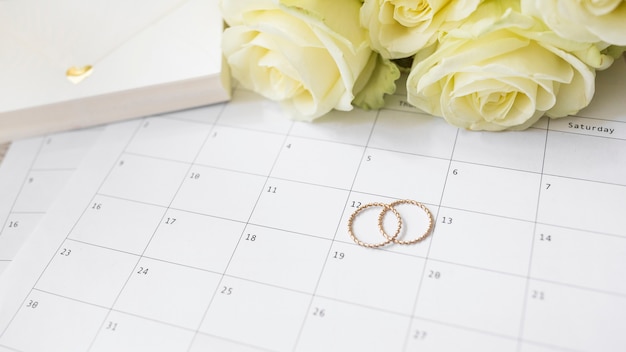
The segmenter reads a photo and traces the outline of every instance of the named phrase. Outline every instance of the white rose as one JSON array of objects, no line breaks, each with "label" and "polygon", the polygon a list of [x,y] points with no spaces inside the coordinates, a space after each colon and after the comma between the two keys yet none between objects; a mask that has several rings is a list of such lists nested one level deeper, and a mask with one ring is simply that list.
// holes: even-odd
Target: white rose
[{"label": "white rose", "polygon": [[436,39],[438,31],[452,28],[456,22],[467,18],[476,8],[482,0],[365,0],[360,12],[361,22],[364,27],[368,29],[373,48],[379,52],[384,57],[395,59],[408,57],[413,55],[419,50],[433,43]]},{"label": "white rose", "polygon": [[589,104],[595,89],[595,71],[579,58],[600,62],[605,59],[594,45],[567,41],[546,30],[542,23],[529,16],[521,15],[514,0],[486,1],[460,28],[452,30],[441,38],[438,47],[418,53],[407,81],[408,101],[428,113],[444,117],[452,125],[474,130],[526,129],[545,114],[555,118],[575,113]]},{"label": "white rose", "polygon": [[577,41],[588,42],[604,42],[608,44],[626,46],[626,1],[620,0],[521,0],[522,12],[535,16],[543,20],[549,28],[564,38]]},{"label": "white rose", "polygon": [[382,106],[384,93],[392,93],[395,89],[394,81],[399,77],[398,69],[388,61],[380,60],[378,54],[370,49],[366,33],[360,26],[358,16],[361,2],[357,0],[224,0],[222,4],[222,14],[229,27],[223,33],[223,51],[233,76],[245,87],[286,105],[295,119],[312,120],[334,109],[351,111],[353,102],[363,107],[376,108]]}]

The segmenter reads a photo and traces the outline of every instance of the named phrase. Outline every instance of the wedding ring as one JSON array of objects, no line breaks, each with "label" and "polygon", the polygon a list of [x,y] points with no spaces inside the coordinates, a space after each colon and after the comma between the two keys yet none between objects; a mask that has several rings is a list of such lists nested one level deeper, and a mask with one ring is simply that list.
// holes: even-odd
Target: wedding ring
[{"label": "wedding ring", "polygon": [[[352,214],[348,220],[348,231],[350,236],[354,242],[361,246],[369,248],[375,248],[384,246],[394,241],[399,234],[401,230],[402,224],[402,220],[400,215],[395,208],[388,204],[376,202],[363,205],[357,208],[355,212]],[[371,207],[375,207],[377,206],[383,208],[383,211],[379,214],[378,219],[379,229],[386,239],[385,241],[378,243],[369,243],[361,241],[354,233],[353,228],[354,220],[359,213],[364,210]],[[386,233],[384,231],[381,225],[383,216],[389,211],[392,211],[398,220],[398,224],[397,229],[394,235],[390,236]]]},{"label": "wedding ring", "polygon": [[[376,248],[384,246],[392,242],[396,244],[405,245],[413,244],[422,241],[430,234],[433,227],[433,218],[431,213],[427,207],[421,203],[413,200],[404,199],[402,200],[397,200],[389,204],[378,202],[369,203],[358,207],[351,215],[348,220],[348,233],[355,243],[361,246],[369,248]],[[411,204],[420,208],[426,215],[428,219],[427,229],[422,234],[415,238],[410,240],[398,240],[397,238],[401,231],[403,223],[401,216],[395,207],[401,204]],[[381,207],[382,209],[378,216],[378,229],[385,239],[385,241],[378,243],[369,243],[361,241],[354,233],[353,226],[355,219],[360,212],[371,207]],[[398,225],[396,231],[393,235],[390,235],[385,231],[383,222],[385,216],[389,211],[393,212],[398,221]]]},{"label": "wedding ring", "polygon": [[[395,201],[389,204],[389,207],[384,207],[379,216],[378,221],[378,225],[381,232],[385,238],[397,244],[407,245],[419,242],[425,239],[430,233],[432,229],[433,224],[433,220],[432,215],[428,208],[421,203],[413,200],[404,199]],[[391,209],[395,210],[395,206],[400,204],[411,204],[416,206],[422,209],[428,218],[428,222],[427,229],[419,236],[414,239],[410,240],[397,240],[397,233],[393,236],[388,235],[385,231],[383,225],[383,219],[386,213]]]}]

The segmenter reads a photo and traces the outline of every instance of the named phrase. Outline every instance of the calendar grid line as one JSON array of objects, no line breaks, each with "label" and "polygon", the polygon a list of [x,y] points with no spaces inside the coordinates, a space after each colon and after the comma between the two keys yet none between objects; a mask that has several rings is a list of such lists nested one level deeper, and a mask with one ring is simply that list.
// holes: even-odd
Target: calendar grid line
[{"label": "calendar grid line", "polygon": [[[596,268],[592,256],[608,245],[606,275],[624,274],[619,257],[626,249],[626,237],[618,230],[621,220],[600,216],[607,224],[582,220],[567,222],[552,198],[577,187],[583,191],[622,192],[619,180],[597,173],[574,172],[551,161],[565,151],[550,151],[552,138],[568,141],[549,132],[595,136],[552,129],[551,119],[532,129],[544,131],[533,135],[530,157],[498,162],[501,153],[489,158],[475,155],[488,144],[476,143],[459,129],[444,132],[444,139],[432,145],[411,144],[409,131],[396,140],[386,140],[389,114],[383,109],[369,115],[346,142],[314,137],[320,133],[297,123],[269,125],[267,131],[252,120],[258,108],[245,96],[247,104],[241,111],[221,105],[206,122],[170,114],[145,118],[115,142],[115,153],[104,154],[111,167],[82,175],[96,176],[80,207],[75,203],[72,217],[52,245],[58,247],[44,266],[43,260],[26,294],[0,335],[0,341],[19,340],[23,346],[38,344],[19,337],[25,322],[40,318],[61,321],[45,305],[55,303],[86,316],[90,333],[71,342],[90,351],[122,342],[136,332],[138,340],[153,332],[162,332],[155,341],[176,338],[176,344],[190,352],[216,346],[247,347],[269,351],[306,350],[319,346],[363,346],[377,338],[405,351],[456,344],[444,337],[450,334],[460,343],[474,341],[477,347],[507,346],[520,352],[532,347],[571,352],[590,349],[591,338],[558,332],[550,312],[572,309],[572,319],[585,315],[566,300],[556,301],[560,294],[590,301],[582,307],[606,315],[605,299],[621,312],[626,305],[626,286],[605,276],[596,277],[584,272],[575,275],[576,265]],[[351,202],[402,200],[403,193],[426,198],[434,216],[432,233],[426,244],[413,250],[392,245],[367,254],[344,233]],[[481,200],[471,186],[490,187],[490,177],[510,176],[511,180],[494,178],[494,191]],[[188,137],[172,136],[172,142],[189,140],[190,144],[161,147],[171,131],[189,132]],[[389,185],[387,166],[397,165],[402,185]],[[525,150],[522,144],[510,147],[497,138],[488,142],[517,154]],[[552,334],[537,330],[537,319],[544,319]],[[593,330],[595,341],[604,343],[608,332]],[[530,297],[534,290],[545,291],[546,303]],[[338,330],[337,343],[318,338]],[[139,266],[151,269],[147,276],[134,276]],[[118,329],[112,336],[103,329],[113,321]],[[562,268],[574,256],[581,259],[565,272]],[[26,308],[27,299],[38,300],[39,309]],[[215,152],[237,148],[230,159]],[[57,255],[67,247],[73,252],[69,259]],[[454,218],[454,225],[442,224],[440,216]],[[144,129],[151,118],[167,120]],[[593,312],[588,322],[607,321]],[[102,211],[88,212],[95,203],[102,203]],[[519,210],[505,204],[515,196]],[[225,139],[212,140],[223,126]],[[599,243],[585,252],[577,245]],[[188,180],[191,172],[203,175],[199,180]],[[414,336],[416,330],[429,335],[425,340]],[[608,345],[624,340],[620,337],[609,337]],[[397,269],[397,276],[384,274],[391,267]],[[84,275],[90,269],[103,280]],[[267,186],[278,186],[276,194],[268,193]],[[539,233],[553,236],[539,243]],[[433,270],[442,275],[439,281],[432,279]],[[368,152],[374,156],[372,163],[365,164]],[[125,157],[127,168],[116,169]],[[553,318],[571,329],[563,318]],[[257,242],[245,241],[253,233]],[[141,181],[155,175],[144,187]],[[234,294],[223,293],[227,285]],[[518,176],[521,186],[513,189]],[[553,184],[546,192],[545,182]]]},{"label": "calendar grid line", "polygon": [[75,168],[34,168],[30,169],[30,172],[37,172],[54,171],[52,172],[59,171],[74,171],[77,169]]},{"label": "calendar grid line", "polygon": [[[244,346],[257,349],[262,351],[271,352],[275,352],[275,350],[268,349],[258,346],[231,339],[216,335],[210,334],[203,332],[199,332],[199,334],[215,338],[233,343]],[[578,350],[570,349],[559,346],[526,340],[525,343],[531,344],[548,348],[556,349],[560,351],[567,352],[582,352],[582,350]],[[19,350],[1,343],[0,342],[0,347],[6,348],[8,350],[16,352],[26,352],[23,350]],[[439,322],[428,320],[432,322],[437,323]],[[480,331],[471,330],[479,333]],[[121,312],[121,313],[128,314],[128,313]],[[502,337],[495,335],[493,336]]]},{"label": "calendar grid line", "polygon": [[[19,190],[16,193],[15,198],[12,200],[7,217],[2,224],[2,227],[0,227],[0,238],[5,234],[6,226],[16,205],[20,195],[24,188],[28,179],[28,176],[21,182]],[[29,165],[28,170],[25,174],[29,174],[34,166],[39,155],[44,145],[44,139],[42,139],[32,160]],[[2,333],[4,332],[0,333],[0,337],[4,334]]]},{"label": "calendar grid line", "polygon": [[572,227],[555,223],[541,222],[538,221],[537,224],[542,225],[554,227],[562,229],[571,230],[576,231],[583,232],[589,235],[594,235],[603,236],[620,239],[626,239],[626,234],[611,233],[594,230],[585,229],[578,227]]},{"label": "calendar grid line", "polygon": [[230,129],[247,131],[252,132],[256,132],[278,136],[284,137],[287,135],[283,132],[279,132],[256,128],[246,126],[234,125],[226,123],[217,123],[216,126],[218,126],[222,128],[226,128]]},{"label": "calendar grid line", "polygon": [[[612,120],[598,117],[583,115],[578,113],[569,115],[571,117],[577,117],[609,122],[626,123],[626,122],[617,120]],[[394,110],[413,113],[422,115],[427,116],[432,116],[424,112],[423,112],[409,104],[412,110],[413,111],[408,111],[400,109],[394,109],[387,105],[380,109],[390,110]],[[390,95],[392,97],[396,97],[402,100],[408,104],[406,100],[406,94],[398,94],[398,91]],[[553,120],[552,118],[542,117],[547,121]],[[538,128],[533,126],[528,127],[531,128]],[[579,112],[585,112],[583,110]],[[545,129],[544,127],[540,129]]]},{"label": "calendar grid line", "polygon": [[552,344],[549,344],[541,342],[529,340],[523,340],[523,343],[529,344],[533,345],[560,351],[565,352],[584,352],[584,350],[574,349],[569,348]]},{"label": "calendar grid line", "polygon": [[543,171],[545,167],[545,163],[547,151],[547,147],[549,138],[549,132],[550,122],[548,119],[548,123],[546,133],[544,137],[544,142],[543,155],[541,167],[541,174],[538,186],[538,192],[536,198],[536,202],[534,218],[534,223],[532,233],[531,243],[528,255],[529,257],[525,284],[524,295],[521,304],[521,315],[518,327],[518,334],[517,351],[520,352],[522,348],[522,340],[524,336],[524,327],[530,290],[530,285],[533,262],[533,256],[537,232],[537,221],[539,218],[539,212],[541,201],[541,197],[543,190],[544,178]]},{"label": "calendar grid line", "polygon": [[[112,308],[111,309],[112,312],[123,314],[155,323],[183,330],[190,332],[196,331],[193,329],[178,325],[165,321],[156,319],[130,312],[118,309]],[[35,289],[37,291],[54,296],[64,299],[87,305],[92,306],[99,308],[103,310],[108,310],[107,306],[98,305],[93,303],[80,300],[46,291],[45,290]],[[240,341],[236,341],[225,338],[218,335],[211,334],[204,332],[200,331],[197,333],[204,335],[230,341],[238,344],[247,346],[267,351],[273,351],[271,350],[265,349],[259,346],[248,344],[243,343]]]},{"label": "calendar grid line", "polygon": [[348,146],[358,147],[361,148],[365,147],[365,144],[352,143],[348,142],[341,141],[316,137],[307,136],[292,134],[289,135],[290,139],[291,138],[305,139],[304,140],[319,142],[326,143],[331,143],[339,145]]},{"label": "calendar grid line", "polygon": [[[441,208],[481,215],[489,216],[497,218],[549,226],[559,228],[585,232],[591,235],[601,235],[615,238],[626,239],[626,236],[621,234],[605,232],[577,227],[573,227],[555,223],[529,220],[521,218],[514,217],[478,211],[466,208],[462,208],[443,205]],[[188,213],[198,215],[240,223],[245,223],[244,221],[186,209],[174,207],[169,207],[169,209]],[[167,208],[162,205],[118,196],[109,194],[97,193],[97,195],[120,200],[162,208]],[[270,177],[269,178],[303,184],[334,189],[349,192],[351,190],[307,182],[301,182],[290,179]],[[380,193],[373,193],[361,191],[351,191],[355,193],[392,199],[397,199]],[[279,228],[274,228],[278,230],[286,231],[317,238],[328,239],[328,238],[311,234],[291,230],[287,230]],[[273,227],[259,223],[249,222],[252,225],[269,228]],[[18,212],[26,214],[41,214],[41,212]],[[423,204],[436,207],[436,205],[428,202],[423,202]],[[555,177],[560,177],[562,176],[549,175]]]},{"label": "calendar grid line", "polygon": [[[415,317],[416,320],[420,320],[429,322],[441,325],[458,329],[492,336],[514,341],[518,340],[516,337],[502,334],[499,334],[470,327],[465,326],[436,320],[424,317]],[[582,352],[581,350],[577,350],[571,349],[561,346],[551,344],[547,344],[539,342],[528,340],[523,340],[524,343],[528,343],[539,346],[547,347],[559,350],[565,352]]]},{"label": "calendar grid line", "polygon": [[[157,118],[176,122],[180,122],[194,124],[198,125],[211,126],[215,124],[215,121],[200,121],[192,119],[186,118],[183,116],[177,115],[173,115],[170,113],[163,113],[165,114],[153,115],[149,118]],[[197,108],[182,110],[178,112],[183,114],[190,110],[195,110]]]},{"label": "calendar grid line", "polygon": [[205,332],[199,331],[198,334],[206,336],[215,338],[237,344],[238,345],[244,346],[267,352],[276,352],[276,350],[268,349],[261,346],[251,344],[236,340],[213,334],[210,334]]},{"label": "calendar grid line", "polygon": [[[463,164],[479,166],[488,168],[512,171],[536,175],[541,175],[573,180],[613,186],[626,187],[626,183],[620,183],[597,180],[590,178],[586,178],[569,176],[553,173],[545,173],[542,171],[535,171],[524,169],[500,166],[457,159],[453,159],[454,162]],[[447,158],[424,154],[404,151],[386,148],[374,147],[366,145],[351,144],[325,140],[319,140],[323,142],[340,144],[358,147],[362,147],[373,150],[396,153],[398,154],[422,157],[430,159],[443,160],[447,161],[450,159]],[[249,175],[265,177],[266,175],[258,173],[217,166],[200,162],[193,163],[199,166]],[[190,164],[189,162],[168,158],[158,157],[140,153],[132,152],[124,152],[135,156],[145,157],[150,159],[168,161],[186,164]],[[319,184],[284,178],[276,177],[272,176],[271,178],[288,181],[332,188],[346,191],[350,191],[350,189]],[[307,140],[317,140],[309,137],[302,137],[298,136],[297,138],[301,138]],[[596,136],[584,135],[590,137],[598,137]],[[566,134],[571,132],[562,132]],[[576,133],[571,133],[574,134],[581,135]]]},{"label": "calendar grid line", "polygon": [[[42,269],[37,275],[37,277],[34,282],[28,293],[21,302],[13,314],[4,328],[0,333],[0,338],[5,334],[7,330],[11,325],[18,314],[20,310],[32,292],[37,286],[42,277],[54,259],[60,248],[62,248],[64,241],[59,244]],[[87,210],[90,204],[96,195],[92,195],[88,204],[83,210],[80,215],[73,224],[71,228],[65,236],[66,241],[69,235],[75,227]],[[120,159],[116,159],[116,161],[109,169],[106,176],[102,179],[98,188],[99,190],[104,183],[107,177],[109,176],[113,169],[113,165],[116,165],[119,160]],[[139,123],[132,133],[135,135],[139,129],[142,123]],[[131,138],[126,143],[127,147],[130,142]],[[142,118],[140,121],[141,122],[146,118]]]},{"label": "calendar grid line", "polygon": [[[247,218],[246,224],[242,230],[239,238],[225,266],[218,283],[203,313],[193,338],[189,344],[187,351],[190,351],[196,339],[197,334],[199,333],[202,325],[214,301],[228,269],[246,231],[248,224],[251,219],[255,209],[267,185],[270,178],[271,172],[274,168],[286,143],[288,137],[288,133],[284,137],[282,142],[280,151],[275,156],[268,174],[265,178],[264,183]],[[292,122],[289,129],[293,128],[294,122]],[[219,121],[219,116],[217,122]],[[195,160],[197,159],[197,155]]]},{"label": "calendar grid line", "polygon": [[[591,116],[583,115],[576,113],[577,114],[568,115],[571,117],[575,117],[589,119],[600,121],[608,122],[613,123],[625,124],[626,126],[626,121],[612,120],[604,118]],[[584,112],[584,110],[582,110],[578,112]],[[553,119],[548,119],[551,120]]]},{"label": "calendar grid line", "polygon": [[335,229],[332,240],[329,246],[322,266],[317,277],[312,296],[308,304],[306,311],[307,313],[302,321],[293,346],[292,351],[296,350],[300,342],[304,328],[310,314],[309,314],[318,290],[330,256],[338,232],[341,225],[342,219],[348,206],[348,203],[352,195],[352,191],[362,165],[367,150],[367,146],[369,143],[374,132],[376,124],[380,115],[380,111],[377,111],[373,122],[370,128],[367,139],[357,166],[354,172],[350,188],[347,193],[342,211]]},{"label": "calendar grid line", "polygon": [[45,211],[13,211],[9,213],[12,214],[16,214],[33,215],[39,215],[44,214],[47,212]]},{"label": "calendar grid line", "polygon": [[164,161],[182,164],[185,165],[192,165],[192,162],[183,161],[175,159],[162,157],[153,156],[151,155],[138,153],[136,152],[124,151],[123,154],[141,157],[154,160]]},{"label": "calendar grid line", "polygon": [[[270,177],[272,179],[314,186],[367,195],[395,199],[401,199],[378,193],[374,193],[358,190],[353,190],[309,182],[300,181],[286,178]],[[526,222],[530,223],[534,223],[535,221],[522,218],[508,216],[485,212],[478,211],[470,209],[443,205],[440,207],[445,208],[501,218]],[[159,204],[142,201],[99,192],[98,191],[97,195],[148,205],[164,208],[165,206]],[[543,174],[548,176],[583,181],[599,183],[616,186],[622,186],[626,187],[625,185],[605,183],[591,180],[567,177],[549,174]],[[171,207],[171,209],[220,218],[233,221],[241,222],[241,221],[188,210],[181,208]],[[575,230],[589,231],[586,229],[566,226],[559,224],[538,222],[536,223]],[[216,169],[255,176],[262,176],[262,175],[244,172],[235,170],[219,168],[214,168]],[[609,233],[596,231],[591,232],[613,236],[624,237],[623,235]],[[421,202],[424,204],[434,206],[438,205],[428,202]],[[42,212],[29,212],[35,214],[39,214]],[[211,165],[205,167],[213,168]],[[21,213],[30,213],[28,212],[18,212]]]},{"label": "calendar grid line", "polygon": [[[143,258],[208,273],[229,277],[246,281],[265,285],[290,291],[297,293],[310,295],[311,292],[298,290],[283,286],[268,283],[218,271],[207,269],[200,267],[172,261],[144,254]],[[573,284],[567,282],[534,277],[530,277],[531,280],[592,292],[624,298],[626,298],[626,293],[599,289],[592,287]],[[527,278],[526,274],[520,274],[473,265],[430,257],[427,257],[429,261],[446,264],[469,269],[518,278]],[[75,239],[70,237],[66,240],[83,244],[88,246],[95,247],[137,257],[142,255],[114,248]],[[332,239],[277,228],[250,223],[250,225],[286,232],[296,235],[309,237],[324,241],[332,242]],[[395,255],[419,259],[426,259],[426,256],[394,251],[390,248],[379,248],[378,250],[394,254]],[[335,239],[334,242],[355,247],[359,246],[355,243],[347,240]],[[319,296],[329,299],[335,299],[329,296]]]},{"label": "calendar grid line", "polygon": [[[385,309],[378,307],[353,302],[322,295],[318,295],[317,297],[328,300],[349,305],[406,318],[427,321],[450,327],[478,333],[491,336],[515,340],[516,338],[512,336],[504,334],[500,334],[492,331],[478,329],[470,326],[461,325],[420,316],[412,314],[407,314]],[[165,321],[149,317],[139,314],[116,308],[108,308],[107,306],[96,304],[92,302],[85,301],[60,294],[36,288],[34,290],[60,298],[90,306],[96,307],[101,309],[132,316],[138,318],[188,331],[209,336],[212,336],[228,340],[228,338],[218,335],[205,332],[201,330],[197,330]],[[305,295],[313,295],[310,293],[306,293],[292,290],[287,288],[274,286],[276,288],[289,291],[293,291]],[[266,286],[273,286],[267,283],[251,281],[259,284]],[[242,278],[237,278],[243,280],[250,281]],[[256,347],[263,348],[258,346],[253,346]]]},{"label": "calendar grid line", "polygon": [[[85,351],[90,351],[98,337],[105,323],[108,319],[113,308],[118,300],[120,296],[133,274],[136,267],[141,260],[141,256],[140,255],[135,264],[125,280],[121,288],[113,300],[110,307],[107,307],[107,312],[92,339],[91,342]],[[140,122],[136,128],[132,137],[128,141],[126,145],[121,152],[117,158],[115,164],[111,167],[109,172],[107,176],[103,179],[102,183],[99,185],[98,190],[100,190],[113,171],[113,170],[119,163],[126,150],[142,126],[147,122],[145,118],[140,121]],[[158,223],[154,228],[152,236],[154,236],[154,233],[158,227]],[[72,231],[70,231],[65,239],[67,240]],[[162,217],[166,216],[164,211],[164,213]],[[95,196],[91,199],[94,200]]]},{"label": "calendar grid line", "polygon": [[[160,204],[144,201],[136,199],[128,198],[100,192],[96,192],[94,196],[113,199],[120,200],[137,204],[149,206],[164,209],[168,209],[168,207]],[[209,216],[211,215],[198,213],[200,215],[204,215]],[[185,211],[186,210],[178,209],[179,210]]]},{"label": "calendar grid line", "polygon": [[[625,141],[626,139],[626,138],[615,137],[609,136],[598,135],[583,133],[568,131],[560,130],[552,129],[554,130],[549,130],[549,132],[554,133],[560,133],[564,134],[573,135],[584,136],[590,138],[597,138],[611,140],[621,141]],[[616,121],[611,121],[614,122]]]},{"label": "calendar grid line", "polygon": [[[444,180],[438,205],[436,209],[434,217],[435,219],[427,248],[419,283],[415,295],[411,311],[413,316],[415,316],[419,301],[422,286],[426,277],[427,264],[429,260],[430,252],[436,233],[439,216],[443,201],[448,179],[452,165],[457,142],[458,141],[459,129],[457,129],[452,147]],[[408,343],[413,325],[410,319],[405,336],[403,350],[406,351],[408,347]]]},{"label": "calendar grid line", "polygon": [[[551,176],[580,181],[617,186],[626,187],[626,182],[624,184],[599,180],[588,178],[575,177],[549,173],[544,173],[543,170],[539,171],[535,171],[517,168],[499,166],[482,163],[467,161],[460,159],[456,159],[453,161],[460,163],[498,169],[513,171],[538,175]],[[364,145],[340,142],[331,140],[320,139],[304,136],[297,136],[289,135],[289,137],[301,138],[307,140],[319,141],[327,143],[334,143],[342,145],[348,145],[358,147],[364,147],[367,149],[377,150],[396,153],[406,155],[417,156],[434,159],[443,160],[449,160],[447,158],[424,154],[397,150],[387,148],[373,147],[369,146],[369,141]],[[266,175],[227,168],[225,168],[199,162],[195,165],[240,173],[265,177]],[[189,164],[189,162],[169,158],[157,157],[145,154],[133,152],[125,152],[131,155],[140,156],[157,160],[169,161]],[[598,136],[571,132],[567,132],[556,130],[550,130],[548,131],[583,135],[589,137],[610,138],[603,136]],[[277,132],[270,132],[252,129],[248,129],[254,131],[279,135],[285,135]],[[246,128],[240,127],[233,127],[229,126],[229,128],[246,130]],[[219,127],[219,120],[214,124]],[[294,182],[299,182],[295,180],[284,179]],[[348,189],[338,188],[348,191]]]},{"label": "calendar grid line", "polygon": [[56,297],[83,304],[102,309],[103,310],[107,310],[110,308],[105,305],[95,303],[79,299],[58,293],[35,287],[34,286],[33,291],[39,292],[47,294]]},{"label": "calendar grid line", "polygon": [[[478,329],[468,326],[460,325],[416,315],[402,313],[373,306],[353,302],[322,295],[318,295],[319,298],[325,299],[341,303],[390,314],[407,318],[427,321],[442,325],[486,335],[514,340],[516,338],[509,335],[496,333],[491,331]],[[57,297],[83,304],[114,312],[128,315],[187,331],[215,337],[227,340],[229,339],[219,335],[212,334],[199,330],[197,331],[194,329],[138,314],[124,310],[115,308],[109,308],[106,306],[93,303],[40,289],[35,288],[34,290]],[[312,295],[311,293],[307,293],[256,281],[251,282],[267,286],[272,286],[276,288],[296,292],[305,295]],[[261,346],[249,345],[250,346],[263,349]],[[243,278],[238,278],[242,280],[250,281]],[[242,342],[232,341],[240,344]],[[234,276],[225,275],[236,278]]]},{"label": "calendar grid line", "polygon": [[547,283],[560,286],[563,286],[579,290],[601,294],[613,296],[618,298],[622,298],[626,299],[626,293],[614,291],[604,290],[592,287],[578,285],[564,282],[547,279],[540,278],[536,277],[530,277],[530,280],[540,282]]},{"label": "calendar grid line", "polygon": [[[171,207],[176,196],[185,182],[186,176],[183,176],[178,185],[172,197],[169,201],[166,209],[162,214],[159,220],[155,226],[147,242],[144,247],[142,252],[126,279],[124,283],[115,297],[108,312],[102,321],[100,326],[87,349],[88,352],[92,349],[105,323],[109,317],[112,310],[115,306],[123,292],[125,288],[135,272],[135,269],[142,259],[167,213],[167,209]],[[196,160],[200,154],[202,148],[208,140],[214,127],[214,124],[207,132],[203,139],[201,146],[195,153],[194,160]],[[142,124],[137,128],[136,132],[129,140],[125,147],[120,154],[119,159],[121,159],[134,139],[137,133],[145,122],[142,119]],[[187,176],[192,169],[193,163],[189,164],[185,164],[189,166],[184,174]],[[225,104],[221,106],[221,112],[225,108]],[[101,184],[97,191],[101,190],[102,184]],[[106,177],[103,183],[106,182]]]},{"label": "calendar grid line", "polygon": [[568,179],[571,180],[588,182],[598,184],[613,186],[622,187],[626,188],[626,183],[622,184],[610,182],[581,178],[577,177],[567,176],[556,174],[544,173],[543,175],[545,176],[556,177],[564,179]]},{"label": "calendar grid line", "polygon": [[238,126],[232,125],[225,123],[216,123],[216,126],[229,129],[256,132],[264,134],[268,134],[282,137],[287,136],[291,138],[299,138],[314,141],[333,143],[340,145],[352,146],[359,147],[364,147],[365,144],[352,143],[339,140],[331,139],[326,139],[318,137],[314,137],[291,133],[287,134],[283,132],[278,132],[244,126]]},{"label": "calendar grid line", "polygon": [[[579,231],[583,231],[590,234],[595,234],[614,237],[622,239],[626,239],[626,236],[610,233],[590,230],[582,228],[568,226],[556,223],[545,222],[528,220],[526,219],[511,217],[490,213],[477,211],[469,209],[446,206],[444,204],[443,208],[483,215],[529,223],[534,223],[566,229]],[[229,218],[216,216],[211,214],[196,212],[181,208],[170,207],[171,209],[206,216],[237,222],[242,222],[240,221]],[[104,196],[142,204],[150,205],[158,207],[164,207],[161,205],[135,200],[122,197],[98,193],[102,196]],[[358,191],[352,191],[353,193],[357,193],[385,197],[383,194],[377,194]],[[298,232],[294,232],[303,235],[308,235],[320,238],[326,238],[314,235]],[[316,186],[325,187],[327,186],[311,183],[305,183]],[[251,222],[251,224],[266,227],[262,224]],[[298,182],[288,179],[281,179],[287,181]],[[434,206],[433,204],[425,203],[426,204]]]},{"label": "calendar grid line", "polygon": [[[421,320],[436,323],[442,325],[486,335],[503,338],[516,341],[516,337],[491,331],[474,328],[470,326],[462,325],[425,317],[413,314],[407,314],[369,305],[357,303],[328,296],[317,294],[317,297],[353,306],[356,306],[376,311],[409,318],[411,320]],[[110,311],[124,314],[151,321],[157,323],[170,326],[184,330],[227,340],[227,338],[217,335],[208,333],[172,323],[123,310],[115,308],[108,308],[107,306],[81,300],[41,289],[34,288],[35,291],[41,292],[72,301]],[[305,295],[312,296],[312,293],[304,292],[262,282],[226,274],[226,276],[263,285],[294,292]],[[576,351],[559,346],[546,344],[523,339],[522,342],[529,343],[556,348],[566,351]],[[263,349],[263,347],[247,344],[252,347]],[[232,341],[240,344],[242,342]],[[172,263],[179,265],[178,263]]]},{"label": "calendar grid line", "polygon": [[[419,115],[425,118],[432,118],[433,116],[419,110],[411,105],[406,101],[405,96],[393,94],[390,96],[395,97],[401,99],[398,101],[408,105],[403,108],[400,108],[387,104],[379,110],[381,110],[406,113],[415,115]],[[538,123],[535,123],[535,125],[530,126],[526,129],[531,130],[546,130],[546,128],[537,126]]]}]

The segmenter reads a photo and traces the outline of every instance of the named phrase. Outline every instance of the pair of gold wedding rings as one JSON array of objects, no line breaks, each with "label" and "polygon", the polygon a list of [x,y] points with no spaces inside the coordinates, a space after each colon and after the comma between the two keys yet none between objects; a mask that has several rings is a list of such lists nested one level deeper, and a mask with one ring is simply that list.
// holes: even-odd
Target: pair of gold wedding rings
[{"label": "pair of gold wedding rings", "polygon": [[[431,213],[426,206],[419,202],[407,199],[403,199],[389,203],[375,202],[366,204],[358,207],[350,217],[348,221],[348,233],[355,243],[361,246],[369,248],[378,248],[393,243],[403,245],[410,245],[424,240],[431,232],[433,225],[433,218]],[[395,207],[401,204],[411,204],[420,208],[427,216],[428,222],[426,230],[416,238],[408,240],[399,240],[398,237],[401,232],[403,224],[402,217]],[[353,228],[355,219],[362,211],[372,207],[381,207],[382,209],[378,217],[378,229],[385,239],[384,241],[377,243],[368,243],[361,240],[355,235]],[[395,233],[391,236],[385,231],[383,223],[385,215],[391,211],[397,219],[398,223]]]}]

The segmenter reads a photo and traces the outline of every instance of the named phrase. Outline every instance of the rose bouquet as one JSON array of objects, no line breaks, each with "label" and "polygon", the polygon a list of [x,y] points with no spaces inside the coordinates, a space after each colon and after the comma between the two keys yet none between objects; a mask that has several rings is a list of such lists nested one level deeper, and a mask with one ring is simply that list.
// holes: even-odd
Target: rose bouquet
[{"label": "rose bouquet", "polygon": [[393,93],[401,71],[406,71],[407,101],[418,109],[442,117],[453,125],[474,130],[526,129],[544,115],[555,118],[573,114],[588,105],[595,91],[595,71],[607,68],[626,49],[626,0],[593,1],[589,0],[249,0],[222,0],[222,13],[228,26],[223,35],[223,52],[233,75],[243,86],[284,104],[294,119],[312,120],[334,109],[350,110],[354,107],[376,109],[383,106],[385,94]]}]

